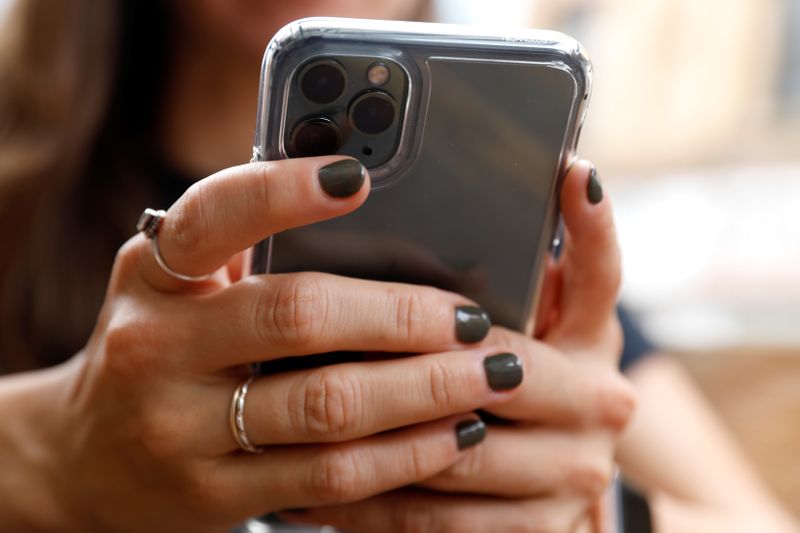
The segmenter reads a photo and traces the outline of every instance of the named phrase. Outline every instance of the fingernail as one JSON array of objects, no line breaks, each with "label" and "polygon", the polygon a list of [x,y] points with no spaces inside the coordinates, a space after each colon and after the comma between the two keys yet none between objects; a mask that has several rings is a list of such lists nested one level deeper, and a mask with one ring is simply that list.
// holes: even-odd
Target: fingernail
[{"label": "fingernail", "polygon": [[603,189],[601,184],[595,167],[592,167],[587,185],[587,194],[589,202],[593,205],[599,204],[603,198]]},{"label": "fingernail", "polygon": [[491,322],[487,313],[481,307],[464,305],[455,308],[456,333],[456,337],[459,342],[466,343],[475,343],[484,339],[487,335],[491,326]]},{"label": "fingernail", "polygon": [[360,162],[354,159],[345,159],[326,165],[319,169],[317,174],[322,189],[330,196],[336,198],[343,198],[351,196],[358,192],[361,188],[366,178],[366,169]]},{"label": "fingernail", "polygon": [[502,353],[496,355],[490,356],[484,359],[484,366],[489,387],[495,391],[500,391],[512,389],[516,387],[522,382],[523,376],[523,368],[520,360],[515,354],[509,353]]},{"label": "fingernail", "polygon": [[483,421],[479,419],[470,419],[459,422],[456,426],[456,436],[458,449],[461,450],[474,446],[484,440],[486,433],[486,427]]}]

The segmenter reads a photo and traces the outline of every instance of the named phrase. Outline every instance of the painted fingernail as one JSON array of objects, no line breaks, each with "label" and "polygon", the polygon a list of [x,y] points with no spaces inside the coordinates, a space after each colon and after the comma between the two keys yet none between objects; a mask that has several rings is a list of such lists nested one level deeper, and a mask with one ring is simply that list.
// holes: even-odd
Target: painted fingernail
[{"label": "painted fingernail", "polygon": [[456,337],[459,342],[466,343],[475,343],[484,339],[487,335],[491,326],[491,322],[488,314],[481,307],[464,305],[455,308],[456,333]]},{"label": "painted fingernail", "polygon": [[520,360],[515,354],[509,353],[503,353],[491,356],[484,359],[484,366],[489,387],[495,391],[501,391],[513,389],[521,383],[523,378],[523,368]]},{"label": "painted fingernail", "polygon": [[587,194],[589,202],[593,205],[599,204],[603,198],[603,189],[601,184],[595,167],[592,167],[587,185]]},{"label": "painted fingernail", "polygon": [[354,159],[345,159],[324,166],[318,170],[317,176],[323,190],[330,196],[336,198],[345,198],[353,195],[360,190],[366,178],[366,169],[360,162]]},{"label": "painted fingernail", "polygon": [[483,421],[479,419],[470,419],[459,422],[455,427],[458,450],[462,450],[474,446],[484,440],[486,433],[486,427]]}]

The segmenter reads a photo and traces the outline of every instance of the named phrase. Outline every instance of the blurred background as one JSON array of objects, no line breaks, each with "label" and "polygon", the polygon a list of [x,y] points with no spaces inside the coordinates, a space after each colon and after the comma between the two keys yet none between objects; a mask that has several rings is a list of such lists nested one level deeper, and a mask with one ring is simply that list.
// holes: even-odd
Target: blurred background
[{"label": "blurred background", "polygon": [[581,154],[595,162],[614,201],[623,254],[624,276],[623,300],[637,315],[644,329],[662,348],[676,354],[726,420],[747,453],[786,504],[800,516],[800,0],[438,0],[437,15],[445,21],[479,24],[525,26],[561,30],[581,40],[595,65],[594,91],[580,146]]},{"label": "blurred background", "polygon": [[[567,32],[583,42],[594,62],[595,76],[592,100],[580,147],[581,155],[595,162],[614,201],[623,253],[624,275],[623,301],[635,313],[644,329],[661,347],[679,358],[723,417],[750,458],[786,505],[800,517],[800,0],[434,0],[436,18],[446,22],[547,28]],[[12,1],[0,0],[0,19]]]}]

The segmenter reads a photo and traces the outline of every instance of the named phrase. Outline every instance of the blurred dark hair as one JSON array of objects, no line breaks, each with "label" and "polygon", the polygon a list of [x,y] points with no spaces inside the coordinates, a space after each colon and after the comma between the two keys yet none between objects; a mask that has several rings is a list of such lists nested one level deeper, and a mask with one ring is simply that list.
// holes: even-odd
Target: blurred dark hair
[{"label": "blurred dark hair", "polygon": [[171,58],[170,28],[172,15],[166,2],[115,0],[17,0],[7,16],[0,38],[0,297],[0,371],[9,372],[55,364],[74,354],[84,345],[97,316],[115,252],[132,231],[138,212],[151,196],[154,188],[147,166],[167,65]]},{"label": "blurred dark hair", "polygon": [[[117,248],[133,233],[133,226],[143,205],[163,205],[163,184],[157,182],[164,168],[156,142],[168,66],[172,63],[177,19],[167,0],[16,0],[0,31],[0,257],[0,374],[61,363],[83,347],[95,323]],[[421,0],[416,16],[423,21],[431,17],[431,2]]]}]

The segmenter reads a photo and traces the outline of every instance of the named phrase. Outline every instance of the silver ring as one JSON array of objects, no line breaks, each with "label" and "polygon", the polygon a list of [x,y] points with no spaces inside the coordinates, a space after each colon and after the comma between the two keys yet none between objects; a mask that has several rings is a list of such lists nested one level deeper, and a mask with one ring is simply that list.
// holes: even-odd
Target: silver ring
[{"label": "silver ring", "polygon": [[151,240],[153,254],[156,261],[159,266],[164,272],[173,277],[182,281],[193,282],[199,282],[209,280],[215,273],[196,276],[187,275],[177,272],[168,266],[164,260],[160,252],[157,235],[165,217],[167,211],[148,208],[144,210],[137,223],[136,229]]},{"label": "silver ring", "polygon": [[251,376],[238,386],[233,395],[229,411],[229,420],[230,426],[234,439],[242,450],[252,453],[260,453],[265,449],[262,447],[257,447],[252,444],[247,436],[244,424],[244,411],[246,396],[250,385],[255,377]]}]

